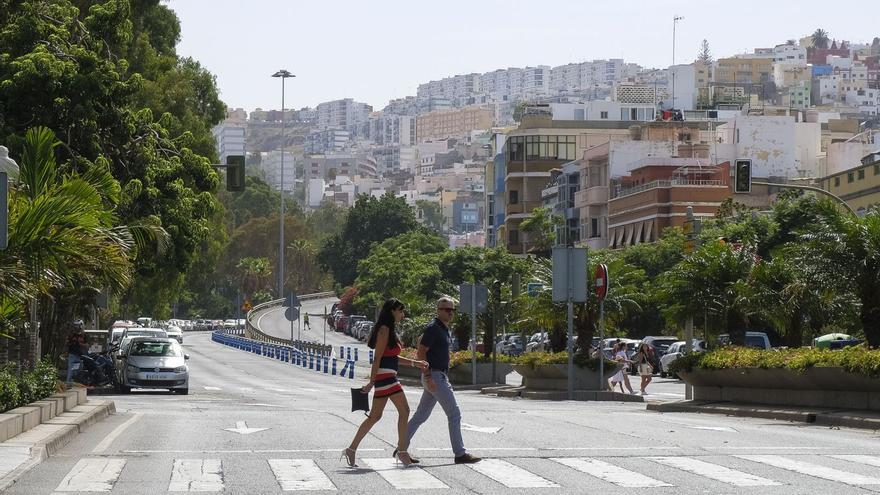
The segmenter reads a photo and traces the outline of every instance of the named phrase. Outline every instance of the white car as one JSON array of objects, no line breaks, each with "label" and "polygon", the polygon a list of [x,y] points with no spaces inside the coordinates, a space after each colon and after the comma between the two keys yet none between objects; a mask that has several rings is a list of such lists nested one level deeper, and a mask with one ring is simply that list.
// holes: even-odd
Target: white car
[{"label": "white car", "polygon": [[181,329],[177,326],[172,326],[166,327],[166,333],[169,338],[173,338],[178,341],[178,343],[183,344],[183,333]]},{"label": "white car", "polygon": [[[679,341],[670,345],[665,354],[660,359],[660,368],[659,373],[662,378],[673,375],[669,370],[671,363],[684,355],[686,341]],[[693,343],[693,352],[703,352],[707,349],[704,341],[695,339]]]},{"label": "white car", "polygon": [[183,353],[179,343],[175,340],[167,338],[143,337],[134,337],[122,359],[123,365],[120,370],[120,388],[123,393],[130,392],[131,388],[157,388],[166,389],[184,395],[188,394],[188,367],[185,362],[190,357]]}]

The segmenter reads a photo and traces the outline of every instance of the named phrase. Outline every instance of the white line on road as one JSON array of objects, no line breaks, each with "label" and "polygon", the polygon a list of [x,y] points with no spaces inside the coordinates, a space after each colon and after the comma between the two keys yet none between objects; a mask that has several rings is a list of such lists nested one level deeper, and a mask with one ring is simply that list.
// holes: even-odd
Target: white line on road
[{"label": "white line on road", "polygon": [[175,459],[168,491],[179,492],[223,491],[224,488],[221,459]]},{"label": "white line on road", "polygon": [[768,465],[806,475],[851,485],[876,485],[880,484],[880,478],[861,475],[815,464],[773,455],[736,455],[735,457],[759,463]]},{"label": "white line on road", "polygon": [[[224,454],[277,453],[314,453],[333,452],[337,453],[341,451],[341,448],[333,449],[257,449],[235,450],[123,450],[119,453],[130,454]],[[358,448],[359,452],[373,451],[374,452],[386,452],[386,449],[376,448]]]},{"label": "white line on road", "polygon": [[126,463],[126,459],[116,458],[83,458],[78,461],[61,482],[55,490],[57,492],[108,492],[112,490],[114,485]]},{"label": "white line on road", "polygon": [[213,391],[219,391],[223,389],[219,388],[220,387],[207,386],[202,387],[206,390]]},{"label": "white line on road", "polygon": [[622,487],[630,488],[668,487],[673,485],[654,479],[636,472],[625,469],[596,459],[588,458],[551,458],[551,460],[587,474]]},{"label": "white line on road", "polygon": [[445,489],[449,487],[437,478],[427,472],[416,466],[412,466],[402,470],[395,459],[379,458],[369,458],[359,460],[372,469],[396,489]]},{"label": "white line on road", "polygon": [[753,475],[696,459],[684,457],[647,457],[645,458],[661,464],[669,466],[698,475],[736,486],[771,486],[780,485],[780,483],[761,477]]},{"label": "white line on road", "polygon": [[332,482],[313,460],[309,459],[269,459],[268,462],[282,490],[286,491],[323,490],[330,490],[335,491],[336,487]]},{"label": "white line on road", "polygon": [[873,466],[880,467],[880,456],[858,455],[830,455],[830,457],[851,462]]},{"label": "white line on road", "polygon": [[134,413],[132,417],[125,422],[118,426],[95,447],[92,452],[96,454],[105,452],[116,438],[134,423],[142,417],[142,413]]},{"label": "white line on road", "polygon": [[485,459],[475,464],[467,464],[470,468],[484,475],[509,488],[558,488],[559,485],[506,461],[498,459]]}]

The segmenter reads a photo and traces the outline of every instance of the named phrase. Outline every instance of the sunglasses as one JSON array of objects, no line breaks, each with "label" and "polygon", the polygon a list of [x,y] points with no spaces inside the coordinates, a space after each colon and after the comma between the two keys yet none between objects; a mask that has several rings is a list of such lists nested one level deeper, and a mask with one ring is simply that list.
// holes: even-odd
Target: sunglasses
[{"label": "sunglasses", "polygon": [[454,308],[441,308],[443,307],[437,309],[440,311],[443,311],[454,312],[457,310]]}]

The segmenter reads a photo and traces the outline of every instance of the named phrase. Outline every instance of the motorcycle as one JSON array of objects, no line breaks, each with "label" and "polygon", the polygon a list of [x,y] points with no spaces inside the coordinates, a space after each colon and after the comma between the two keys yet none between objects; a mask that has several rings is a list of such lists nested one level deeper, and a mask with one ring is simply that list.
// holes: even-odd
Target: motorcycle
[{"label": "motorcycle", "polygon": [[81,363],[78,368],[74,368],[74,380],[87,386],[92,387],[100,387],[109,385],[118,388],[118,377],[116,365],[113,355],[119,346],[113,346],[102,352],[85,354],[81,356]]}]

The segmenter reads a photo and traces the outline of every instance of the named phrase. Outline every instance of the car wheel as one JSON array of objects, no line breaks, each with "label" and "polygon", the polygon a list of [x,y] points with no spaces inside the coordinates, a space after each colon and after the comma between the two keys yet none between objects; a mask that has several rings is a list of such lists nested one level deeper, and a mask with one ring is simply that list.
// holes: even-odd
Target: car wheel
[{"label": "car wheel", "polygon": [[120,385],[119,384],[118,389],[121,394],[130,394],[132,388],[124,385]]},{"label": "car wheel", "polygon": [[181,389],[177,389],[173,390],[178,394],[183,395],[188,395],[189,389],[187,388],[183,388]]},{"label": "car wheel", "polygon": [[660,372],[660,376],[661,378],[665,378],[667,377],[667,373],[663,371]]}]

